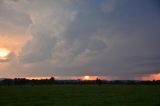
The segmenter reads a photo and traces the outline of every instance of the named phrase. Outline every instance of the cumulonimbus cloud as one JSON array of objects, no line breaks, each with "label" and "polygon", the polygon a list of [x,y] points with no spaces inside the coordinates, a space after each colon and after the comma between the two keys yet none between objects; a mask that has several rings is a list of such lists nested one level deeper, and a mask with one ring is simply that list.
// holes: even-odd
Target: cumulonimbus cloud
[{"label": "cumulonimbus cloud", "polygon": [[[4,6],[0,6],[2,13],[7,13],[7,14],[0,16],[0,22],[7,20],[9,26],[5,24],[7,27],[11,26],[16,26],[18,32],[21,31],[28,31],[24,36],[31,36],[31,39],[24,45],[19,54],[18,59],[20,59],[19,64],[29,66],[29,68],[24,67],[25,72],[31,75],[43,75],[45,72],[45,75],[50,75],[50,73],[54,73],[61,76],[68,75],[86,75],[84,74],[107,76],[119,76],[122,78],[132,78],[138,74],[153,73],[158,71],[151,67],[148,70],[144,64],[147,62],[155,67],[159,62],[159,58],[155,60],[151,57],[158,57],[160,52],[159,47],[159,30],[160,24],[159,17],[160,19],[159,13],[154,6],[150,5],[151,1],[146,1],[145,3],[141,1],[131,1],[129,2],[125,0],[120,1],[116,0],[112,1],[101,1],[97,0],[91,2],[83,0],[79,1],[75,0],[37,0],[31,1],[22,0],[10,3],[6,1],[9,9]],[[24,34],[18,34],[22,36]],[[22,28],[24,30],[19,30]],[[136,6],[137,8],[133,7]]]}]

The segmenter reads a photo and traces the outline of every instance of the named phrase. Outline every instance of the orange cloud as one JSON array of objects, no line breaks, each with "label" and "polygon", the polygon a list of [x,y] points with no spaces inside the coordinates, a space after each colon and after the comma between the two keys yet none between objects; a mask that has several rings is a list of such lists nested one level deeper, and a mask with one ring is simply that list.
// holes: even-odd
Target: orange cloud
[{"label": "orange cloud", "polygon": [[155,73],[153,74],[145,75],[140,77],[136,77],[136,80],[160,80],[160,73]]},{"label": "orange cloud", "polygon": [[13,52],[18,55],[18,53],[19,53],[21,49],[24,45],[29,38],[30,40],[30,37],[24,36],[16,36],[12,37],[11,35],[7,36],[0,36],[0,47],[2,48],[6,48],[10,51]]}]

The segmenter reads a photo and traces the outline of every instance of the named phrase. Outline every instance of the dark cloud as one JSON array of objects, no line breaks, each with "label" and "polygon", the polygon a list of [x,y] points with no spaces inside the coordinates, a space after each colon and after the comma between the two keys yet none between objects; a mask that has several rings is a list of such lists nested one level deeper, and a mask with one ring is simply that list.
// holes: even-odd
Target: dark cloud
[{"label": "dark cloud", "polygon": [[[26,11],[21,10],[20,5],[21,4],[14,3],[16,4],[11,3],[14,1],[12,0],[2,0],[0,4],[0,36],[3,35],[14,36],[21,35],[21,36],[25,35],[25,32],[28,28],[28,26],[31,22],[31,20],[28,13],[26,13]],[[11,34],[8,33],[13,33]]]},{"label": "dark cloud", "polygon": [[[0,15],[0,21],[8,21],[9,23],[19,27],[22,26],[27,29],[27,34],[32,37],[24,46],[21,51],[19,55],[20,62],[22,65],[29,65],[29,68],[24,67],[25,73],[21,73],[27,75],[49,75],[53,73],[57,75],[65,76],[76,75],[86,75],[117,76],[122,79],[131,79],[138,75],[147,73],[151,73],[158,72],[159,57],[160,49],[159,51],[160,29],[160,20],[159,22],[160,17],[159,13],[156,8],[150,0],[142,1],[137,0],[131,1],[121,0],[123,1],[114,0],[110,1],[106,0],[98,1],[100,0],[95,0],[91,2],[83,0],[79,1],[65,0],[59,0],[55,1],[51,0],[44,1],[42,0],[38,1],[34,0],[36,1],[22,3],[19,7],[23,11],[18,11],[14,7],[14,10],[2,8],[1,10],[4,15]],[[8,16],[13,16],[12,19]]]},{"label": "dark cloud", "polygon": [[[118,6],[117,1],[111,2],[103,2],[107,4],[96,5],[96,7],[92,7],[94,4],[99,2],[97,1],[92,4],[88,5],[84,2],[76,8],[70,8],[70,3],[64,6],[63,2],[55,2],[62,7],[66,8],[55,8],[58,14],[51,11],[49,11],[49,17],[44,11],[44,17],[47,16],[44,21],[41,22],[34,25],[37,31],[36,36],[33,34],[33,39],[31,43],[35,44],[38,46],[32,45],[29,47],[33,48],[31,50],[27,49],[23,52],[32,51],[36,51],[31,54],[31,60],[37,57],[37,61],[41,61],[40,58],[47,59],[47,58],[54,63],[53,68],[60,64],[61,70],[69,70],[67,71],[62,71],[64,75],[68,73],[74,73],[81,74],[79,73],[87,74],[83,69],[92,67],[89,72],[90,74],[111,75],[124,76],[128,78],[132,75],[132,77],[141,70],[142,74],[147,69],[142,70],[137,67],[140,65],[131,66],[135,62],[125,63],[129,60],[124,61],[125,58],[129,58],[133,57],[137,63],[144,63],[146,61],[151,62],[154,58],[150,58],[144,55],[151,55],[151,57],[160,52],[157,48],[157,43],[155,43],[156,38],[160,38],[156,35],[160,32],[151,26],[157,26],[158,29],[158,24],[149,23],[152,18],[148,17],[148,13],[153,15],[157,21],[157,13],[153,14],[154,8],[150,5],[150,11],[146,12],[146,8],[148,11],[147,3],[142,8],[139,4],[137,7],[142,9],[138,12],[135,8],[129,8],[125,3]],[[43,25],[47,25],[52,27],[56,29],[63,26],[64,30],[55,30],[53,31],[48,28],[43,28]],[[46,10],[50,10],[52,7],[46,3],[46,5],[43,5]],[[62,14],[66,13],[70,15],[68,19],[64,18]],[[50,36],[54,36],[52,40],[43,40]],[[133,66],[138,68],[137,70],[130,70]],[[60,18],[53,19],[52,17],[55,15]],[[33,49],[34,46],[40,49],[37,53],[37,49]],[[42,30],[44,34],[45,32],[44,37],[41,36]],[[137,1],[133,3],[136,5],[138,3]],[[55,19],[58,23],[53,23]],[[69,21],[72,17],[73,21]],[[46,47],[46,50],[41,49]],[[148,58],[144,61],[143,62],[144,58]],[[134,57],[138,55],[141,57]],[[128,5],[132,5],[129,2]],[[142,24],[148,22],[148,24]],[[153,31],[156,32],[153,35]],[[152,39],[150,38],[152,33]],[[49,53],[51,55],[46,55]],[[68,71],[72,69],[73,71]],[[76,72],[75,70],[80,70]],[[98,8],[102,6],[102,8]],[[124,6],[123,8],[120,6]],[[45,20],[49,20],[49,22]],[[52,49],[49,47],[53,47]],[[106,6],[106,8],[103,7]],[[128,16],[125,15],[128,14]],[[41,25],[41,27],[38,26]],[[42,53],[39,52],[42,51]]]},{"label": "dark cloud", "polygon": [[52,58],[52,53],[54,46],[54,38],[48,35],[46,37],[45,33],[44,36],[41,32],[41,34],[33,39],[32,40],[31,42],[30,40],[22,50],[26,52],[23,53],[23,55],[21,55],[21,60],[24,62],[30,63],[35,62],[40,62],[44,60],[47,60]]}]

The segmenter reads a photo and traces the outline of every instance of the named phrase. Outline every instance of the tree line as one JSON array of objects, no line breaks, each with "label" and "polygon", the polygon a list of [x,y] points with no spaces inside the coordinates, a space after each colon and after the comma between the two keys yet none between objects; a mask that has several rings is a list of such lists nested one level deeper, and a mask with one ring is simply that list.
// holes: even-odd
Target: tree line
[{"label": "tree line", "polygon": [[106,80],[102,80],[98,78],[95,80],[79,80],[81,79],[73,80],[55,80],[55,78],[53,77],[51,77],[47,79],[39,79],[41,80],[36,79],[32,79],[20,78],[8,79],[4,79],[0,80],[0,84],[1,86],[6,85],[6,86],[15,85],[32,85],[30,86],[39,85],[47,85],[62,84],[78,84],[82,85],[89,84],[95,84],[99,85],[106,84],[116,84],[114,85],[118,84],[133,85],[160,85],[160,80],[147,81],[135,80],[112,80],[110,81]]}]

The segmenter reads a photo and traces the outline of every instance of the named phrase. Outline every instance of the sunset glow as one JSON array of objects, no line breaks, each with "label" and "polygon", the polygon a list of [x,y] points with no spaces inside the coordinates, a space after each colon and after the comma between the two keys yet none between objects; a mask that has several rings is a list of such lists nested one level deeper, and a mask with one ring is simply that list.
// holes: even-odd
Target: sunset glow
[{"label": "sunset glow", "polygon": [[0,57],[3,58],[7,56],[10,52],[10,51],[4,48],[0,48]]},{"label": "sunset glow", "polygon": [[84,76],[80,79],[85,80],[96,80],[98,78],[106,79],[102,76],[91,76],[87,75],[85,76]]},{"label": "sunset glow", "polygon": [[90,76],[84,76],[84,80],[89,80],[90,78]]},{"label": "sunset glow", "polygon": [[160,73],[155,73],[157,74],[153,74],[145,75],[141,77],[136,78],[136,79],[141,80],[160,80]]}]

